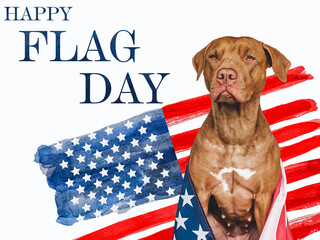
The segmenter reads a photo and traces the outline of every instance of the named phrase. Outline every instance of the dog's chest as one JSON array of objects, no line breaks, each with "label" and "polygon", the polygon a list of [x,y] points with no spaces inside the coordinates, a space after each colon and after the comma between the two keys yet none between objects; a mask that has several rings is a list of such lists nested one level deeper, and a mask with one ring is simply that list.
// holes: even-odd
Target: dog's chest
[{"label": "dog's chest", "polygon": [[242,168],[226,167],[222,169],[217,173],[215,173],[211,171],[209,172],[210,174],[214,179],[217,182],[217,186],[220,186],[221,190],[225,192],[229,192],[229,191],[233,192],[234,190],[235,185],[237,185],[242,182],[248,182],[256,173],[256,171],[248,168]]}]

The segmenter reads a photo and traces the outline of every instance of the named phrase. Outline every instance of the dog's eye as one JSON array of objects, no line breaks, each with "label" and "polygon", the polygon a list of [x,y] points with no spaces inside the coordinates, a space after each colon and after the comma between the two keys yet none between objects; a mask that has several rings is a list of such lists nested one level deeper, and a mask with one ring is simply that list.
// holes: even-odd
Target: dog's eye
[{"label": "dog's eye", "polygon": [[246,60],[250,60],[248,61],[253,60],[256,59],[250,55],[248,56],[247,56]]},{"label": "dog's eye", "polygon": [[217,59],[217,55],[215,54],[213,54],[209,56],[211,57],[209,58],[213,59]]}]

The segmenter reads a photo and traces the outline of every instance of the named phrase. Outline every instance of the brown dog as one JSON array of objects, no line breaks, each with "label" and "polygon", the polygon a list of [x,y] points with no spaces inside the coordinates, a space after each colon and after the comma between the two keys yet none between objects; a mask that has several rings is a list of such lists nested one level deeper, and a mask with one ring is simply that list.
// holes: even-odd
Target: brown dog
[{"label": "brown dog", "polygon": [[206,86],[209,91],[212,102],[212,107],[195,140],[191,150],[189,165],[189,171],[202,206],[214,234],[217,240],[228,239],[258,239],[266,220],[272,199],[273,193],[279,181],[280,173],[280,153],[278,145],[261,110],[260,103],[260,95],[265,85],[266,75],[266,68],[272,67],[278,78],[285,83],[287,79],[287,72],[291,63],[277,50],[252,38],[246,37],[224,37],[213,41],[194,56],[193,63],[198,79],[203,71]]}]

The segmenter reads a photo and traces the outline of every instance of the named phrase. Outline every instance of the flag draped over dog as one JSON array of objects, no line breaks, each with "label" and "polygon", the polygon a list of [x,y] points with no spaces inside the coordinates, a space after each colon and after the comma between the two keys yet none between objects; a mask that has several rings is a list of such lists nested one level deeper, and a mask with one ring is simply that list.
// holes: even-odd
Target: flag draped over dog
[{"label": "flag draped over dog", "polygon": [[[58,222],[67,225],[75,224],[80,221],[98,217],[109,217],[108,213],[117,212],[127,216],[126,220],[118,221],[95,232],[88,234],[78,239],[118,239],[122,238],[152,240],[157,239],[168,240],[173,238],[174,225],[176,230],[174,238],[179,239],[177,233],[190,230],[190,239],[210,239],[211,231],[206,225],[205,220],[196,219],[195,223],[189,228],[190,220],[183,211],[177,210],[178,203],[184,208],[195,208],[197,198],[189,188],[181,189],[183,175],[187,178],[186,170],[190,148],[202,122],[211,107],[210,97],[207,95],[165,106],[161,109],[149,112],[83,136],[63,140],[49,146],[41,146],[36,154],[36,159],[47,178],[49,186],[55,190],[58,213]],[[293,239],[301,239],[320,229],[320,214],[309,212],[319,205],[320,182],[316,178],[320,168],[320,159],[309,159],[306,154],[320,146],[320,137],[317,135],[309,137],[320,127],[320,121],[312,115],[317,109],[316,102],[311,99],[295,99],[263,111],[266,118],[281,148],[281,155],[288,182],[288,191],[286,203],[290,227],[293,235]],[[282,83],[274,76],[268,77],[262,95],[290,88],[294,85],[314,78],[304,72],[304,67],[298,67],[288,71],[288,82]],[[283,197],[278,199],[282,199],[282,205],[276,205],[277,199],[272,208],[278,206],[278,216],[274,217],[271,210],[269,216],[272,224],[277,224],[277,231],[285,233],[288,226],[285,220]],[[132,213],[131,209],[144,206],[139,213]],[[303,139],[291,143],[290,140],[305,135]],[[278,128],[272,129],[276,124],[287,123]],[[177,197],[181,191],[181,198]],[[278,196],[282,196],[280,190]],[[197,211],[201,213],[201,207]],[[266,224],[265,229],[270,228]],[[279,189],[284,186],[280,184]]]},{"label": "flag draped over dog", "polygon": [[[213,233],[214,229],[211,229],[208,222],[194,188],[192,180],[187,169],[185,175],[182,187],[182,192],[179,200],[176,217],[173,239],[190,240],[210,239],[211,240],[216,239]],[[281,166],[281,176],[277,187],[274,193],[271,207],[265,225],[261,234],[259,240],[293,240],[287,217],[285,201],[287,196],[286,191],[286,178],[284,173],[283,166]]]}]

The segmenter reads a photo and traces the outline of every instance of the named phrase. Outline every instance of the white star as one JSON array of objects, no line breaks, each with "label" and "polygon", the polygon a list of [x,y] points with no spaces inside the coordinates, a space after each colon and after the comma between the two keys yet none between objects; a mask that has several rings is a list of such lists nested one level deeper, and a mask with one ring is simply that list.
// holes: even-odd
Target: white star
[{"label": "white star", "polygon": [[69,180],[65,183],[69,186],[68,187],[74,186],[73,185],[74,180],[68,179]]},{"label": "white star", "polygon": [[86,150],[84,151],[90,151],[91,147],[91,145],[90,145],[86,143],[85,142],[85,146],[82,148]]},{"label": "white star", "polygon": [[95,197],[96,193],[93,193],[91,190],[89,195],[88,193],[88,197],[90,198],[90,200],[97,198]]},{"label": "white star", "polygon": [[79,204],[79,198],[76,198],[75,195],[71,201],[73,204],[74,205]]},{"label": "white star", "polygon": [[85,181],[86,182],[91,180],[91,176],[86,173],[85,172],[85,176],[83,178]]},{"label": "white star", "polygon": [[113,128],[108,127],[105,131],[107,132],[107,135],[112,134],[113,134]]},{"label": "white star", "polygon": [[118,211],[118,207],[115,205],[113,205],[110,209],[114,212]]},{"label": "white star", "polygon": [[107,185],[107,189],[105,189],[105,192],[108,194],[106,195],[111,194],[112,194],[112,189],[114,188],[112,188],[108,186]]},{"label": "white star", "polygon": [[58,164],[63,168],[61,169],[68,168],[68,162],[65,162],[63,159],[61,164]]},{"label": "white star", "polygon": [[112,179],[113,182],[115,183],[119,182],[119,177],[115,175],[114,176]]},{"label": "white star", "polygon": [[145,184],[150,183],[150,177],[144,176],[145,177],[141,180],[144,182],[144,185],[147,185]]},{"label": "white star", "polygon": [[138,130],[142,136],[142,134],[146,134],[146,132],[147,128],[145,128],[141,126],[142,127]]},{"label": "white star", "polygon": [[89,166],[91,170],[96,168],[96,163],[95,163],[91,161],[90,164],[87,165]]},{"label": "white star", "polygon": [[71,172],[75,175],[73,176],[77,175],[80,175],[79,172],[80,169],[78,169],[74,167],[74,168]]},{"label": "white star", "polygon": [[90,140],[92,140],[96,138],[96,133],[91,133],[87,136],[89,136]]},{"label": "white star", "polygon": [[134,207],[135,205],[135,200],[134,202],[131,198],[129,202],[130,203],[128,203],[130,207]]},{"label": "white star", "polygon": [[78,220],[79,222],[84,220],[84,216],[79,215],[77,219],[76,217],[77,222]]},{"label": "white star", "polygon": [[71,156],[73,156],[73,150],[72,150],[68,148],[69,149],[65,152],[69,158],[70,155]]},{"label": "white star", "polygon": [[111,148],[113,151],[113,153],[118,152],[119,152],[118,148],[119,150],[119,146],[113,145],[113,147]]},{"label": "white star", "polygon": [[90,211],[90,205],[88,205],[85,203],[84,207],[81,207],[86,211],[84,212]]},{"label": "white star", "polygon": [[96,159],[100,157],[101,157],[102,152],[101,152],[97,150],[96,151],[93,155],[95,155]]},{"label": "white star", "polygon": [[146,198],[148,198],[150,202],[155,200],[155,195],[153,195],[150,193],[148,197]]},{"label": "white star", "polygon": [[100,142],[104,148],[104,146],[108,146],[108,141],[110,140],[107,140],[103,138],[104,139]]},{"label": "white star", "polygon": [[169,189],[165,192],[167,192],[169,196],[174,195],[174,189],[171,189],[169,186]]},{"label": "white star", "polygon": [[62,149],[62,144],[60,143],[56,143],[55,146],[56,150]]},{"label": "white star", "polygon": [[135,175],[136,171],[133,171],[131,168],[130,170],[127,174],[131,177],[129,178],[135,177]]},{"label": "white star", "polygon": [[182,218],[181,214],[179,211],[178,217],[175,219],[177,223],[177,225],[176,229],[179,229],[177,228],[182,227],[186,230],[186,227],[184,222],[188,220],[188,218]]},{"label": "white star", "polygon": [[127,153],[125,150],[125,153],[121,156],[123,156],[125,160],[128,159],[130,159],[130,153]]},{"label": "white star", "polygon": [[120,192],[119,193],[117,196],[117,197],[119,200],[124,199],[124,195],[126,195]]},{"label": "white star", "polygon": [[139,146],[138,142],[140,141],[133,138],[133,141],[132,139],[131,143],[133,147],[135,146]]},{"label": "white star", "polygon": [[152,135],[148,138],[152,141],[150,142],[156,141],[156,139],[157,135],[150,134]]},{"label": "white star", "polygon": [[151,150],[152,146],[149,146],[147,143],[146,146],[144,149],[146,152],[151,152]]},{"label": "white star", "polygon": [[97,217],[101,217],[102,212],[98,210],[97,209],[94,213],[95,216]]},{"label": "white star", "polygon": [[133,122],[130,122],[129,119],[125,125],[127,128],[128,129],[133,128],[132,124],[133,126]]},{"label": "white star", "polygon": [[154,156],[156,156],[158,160],[163,159],[163,157],[164,153],[160,153],[158,150],[158,153]]},{"label": "white star", "polygon": [[113,161],[113,157],[112,157],[108,155],[106,159],[105,159],[108,163],[112,163]]},{"label": "white star", "polygon": [[156,188],[163,187],[163,181],[161,181],[158,179],[156,183],[153,183],[158,187]]},{"label": "white star", "polygon": [[103,176],[101,177],[108,176],[108,170],[107,170],[103,168],[100,172],[100,174]]},{"label": "white star", "polygon": [[147,115],[144,115],[146,116],[142,119],[146,122],[145,123],[151,122],[150,118],[151,120],[151,117]]},{"label": "white star", "polygon": [[181,195],[181,197],[183,200],[183,206],[187,204],[188,204],[192,207],[193,207],[192,204],[191,199],[195,196],[193,195],[188,195],[187,189],[185,189],[185,194],[183,195]]},{"label": "white star", "polygon": [[119,163],[120,164],[116,167],[118,170],[118,172],[124,171],[124,165],[122,165]]},{"label": "white star", "polygon": [[105,198],[102,196],[99,201],[101,204],[102,206],[102,204],[106,204],[107,198]]},{"label": "white star", "polygon": [[73,140],[71,141],[74,145],[74,146],[79,144],[79,139],[77,138],[73,138]]},{"label": "white star", "polygon": [[203,231],[201,226],[199,223],[199,230],[197,231],[193,230],[192,232],[196,234],[197,236],[197,240],[205,240],[208,238],[204,237],[210,232],[208,231]]},{"label": "white star", "polygon": [[141,193],[142,193],[141,189],[142,191],[142,187],[135,186],[137,187],[134,189],[134,190],[136,194]]},{"label": "white star", "polygon": [[142,159],[139,157],[140,158],[136,161],[138,165],[139,166],[144,165],[144,159]]},{"label": "white star", "polygon": [[120,141],[124,141],[125,139],[125,134],[124,136],[121,132],[117,137],[119,140]]},{"label": "white star", "polygon": [[102,187],[102,181],[96,180],[97,181],[93,184],[97,187],[95,188]]},{"label": "white star", "polygon": [[130,188],[130,183],[125,181],[122,185],[124,188],[125,189]]},{"label": "white star", "polygon": [[168,171],[164,169],[163,170],[161,173],[161,175],[164,177],[162,178],[167,177],[169,176],[169,171]]},{"label": "white star", "polygon": [[76,159],[80,162],[78,163],[85,162],[85,157],[81,155],[78,155],[80,156]]},{"label": "white star", "polygon": [[79,185],[78,189],[77,190],[79,194],[82,193],[84,193],[84,189],[86,188]]},{"label": "white star", "polygon": [[153,162],[149,165],[151,169],[152,170],[157,169],[157,164]]}]

